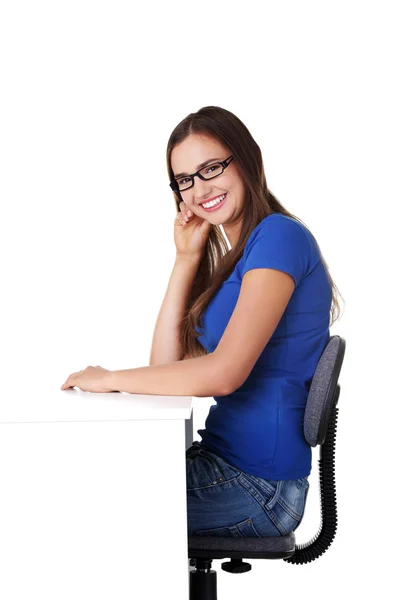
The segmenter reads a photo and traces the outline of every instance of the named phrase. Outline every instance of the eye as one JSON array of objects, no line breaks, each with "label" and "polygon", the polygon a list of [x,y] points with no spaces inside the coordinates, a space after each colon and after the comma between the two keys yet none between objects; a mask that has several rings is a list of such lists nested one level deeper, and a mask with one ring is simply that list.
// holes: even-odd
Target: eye
[{"label": "eye", "polygon": [[212,165],[208,167],[207,168],[207,173],[209,169],[213,169],[214,167],[214,169],[218,168],[218,165]]}]

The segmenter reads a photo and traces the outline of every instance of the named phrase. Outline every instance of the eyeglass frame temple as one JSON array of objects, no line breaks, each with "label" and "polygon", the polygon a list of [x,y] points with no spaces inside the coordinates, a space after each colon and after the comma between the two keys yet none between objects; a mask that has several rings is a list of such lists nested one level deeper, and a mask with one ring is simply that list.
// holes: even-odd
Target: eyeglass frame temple
[{"label": "eyeglass frame temple", "polygon": [[[184,177],[190,177],[192,181],[192,185],[181,191],[185,191],[189,189],[194,186],[194,177],[197,176],[204,181],[206,181],[215,177],[222,174],[222,172],[216,176],[208,178],[203,177],[200,173],[200,171],[207,167],[217,164],[221,164],[223,168],[223,172],[232,161],[230,159],[234,160],[234,155],[230,155],[228,158],[223,161],[216,162],[201,168],[196,172],[191,175],[187,175]],[[172,190],[179,193],[180,191],[178,185],[176,178],[169,183]],[[176,185],[178,189],[174,189],[173,184],[177,184]]]}]

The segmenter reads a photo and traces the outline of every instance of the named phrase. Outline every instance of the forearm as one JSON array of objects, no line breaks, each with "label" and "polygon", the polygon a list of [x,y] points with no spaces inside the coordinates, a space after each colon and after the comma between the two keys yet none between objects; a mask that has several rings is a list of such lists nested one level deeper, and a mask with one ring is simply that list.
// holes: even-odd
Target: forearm
[{"label": "forearm", "polygon": [[219,363],[215,354],[211,353],[201,357],[178,361],[166,364],[112,371],[110,373],[110,386],[113,390],[135,394],[209,397],[226,395],[230,392],[229,383],[226,378],[224,369]]},{"label": "forearm", "polygon": [[151,352],[149,364],[152,366],[175,362],[181,360],[182,356],[182,349],[179,337],[179,327],[186,309],[190,291],[200,263],[201,257],[194,256],[190,257],[177,256],[175,262],[169,281],[166,293],[158,315],[153,336]]}]

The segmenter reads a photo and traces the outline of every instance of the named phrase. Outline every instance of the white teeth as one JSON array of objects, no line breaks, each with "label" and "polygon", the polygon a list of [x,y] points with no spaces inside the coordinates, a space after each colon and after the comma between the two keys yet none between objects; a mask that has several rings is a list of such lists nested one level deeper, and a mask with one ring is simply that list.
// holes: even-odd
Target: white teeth
[{"label": "white teeth", "polygon": [[226,194],[223,194],[212,201],[201,205],[205,208],[209,208],[219,203],[225,198]]}]

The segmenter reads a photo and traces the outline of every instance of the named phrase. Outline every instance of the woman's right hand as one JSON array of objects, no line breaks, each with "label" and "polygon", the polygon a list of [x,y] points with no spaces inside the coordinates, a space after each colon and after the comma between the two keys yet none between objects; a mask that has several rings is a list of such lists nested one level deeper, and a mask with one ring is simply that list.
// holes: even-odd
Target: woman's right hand
[{"label": "woman's right hand", "polygon": [[200,256],[203,254],[209,235],[211,228],[211,223],[197,215],[187,208],[185,203],[182,200],[179,205],[180,210],[177,214],[174,224],[174,238],[177,254],[181,255]]}]

